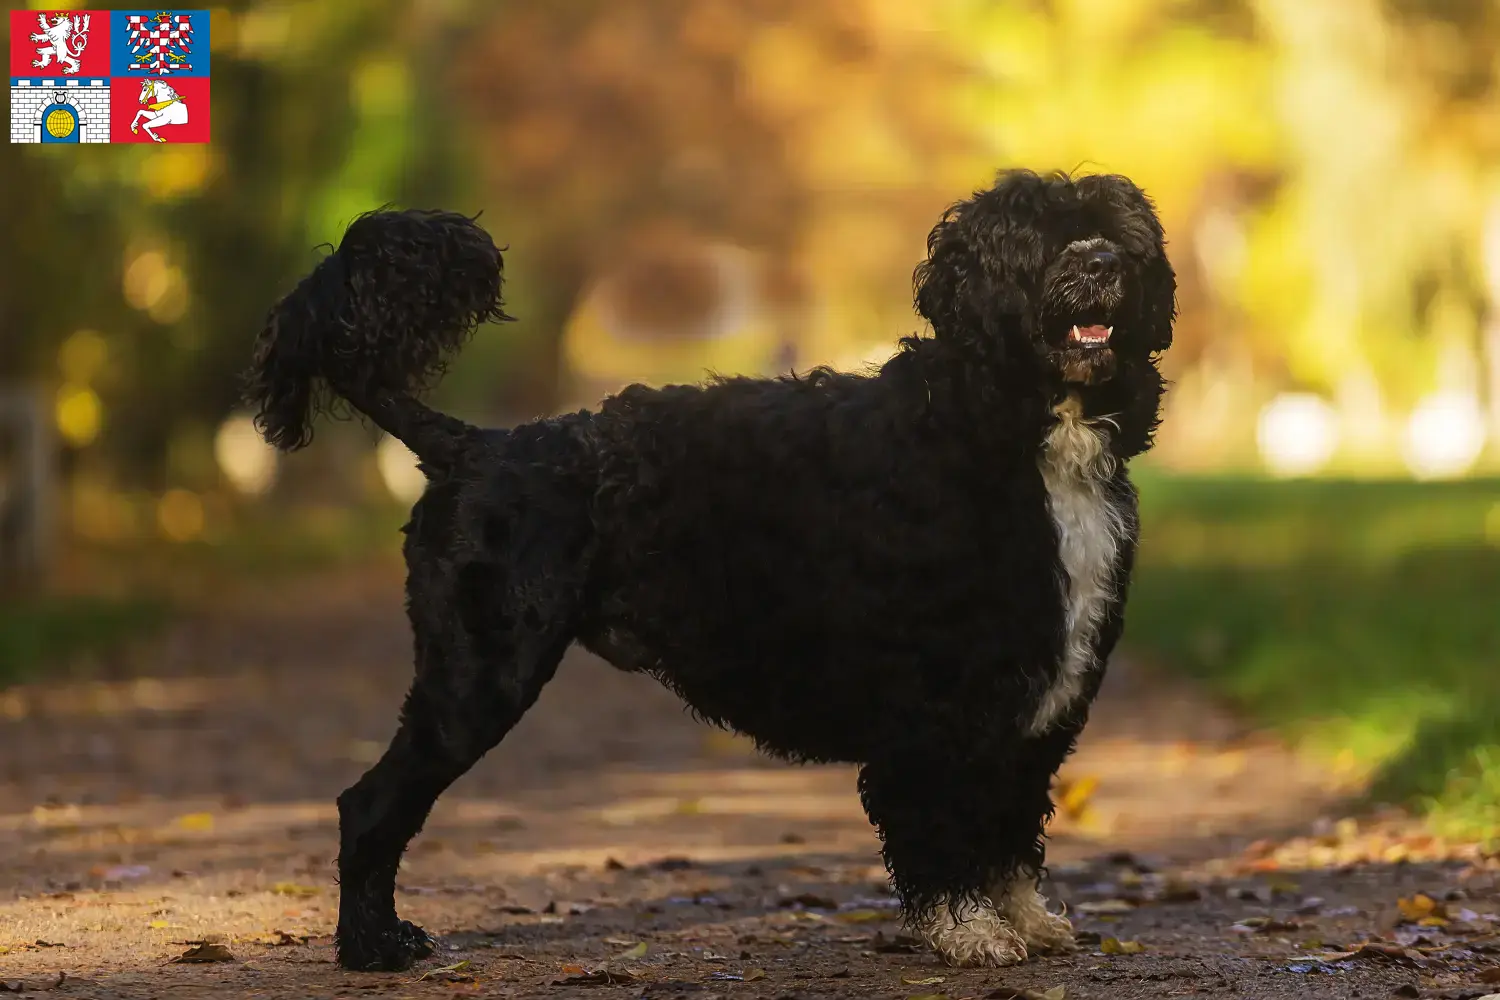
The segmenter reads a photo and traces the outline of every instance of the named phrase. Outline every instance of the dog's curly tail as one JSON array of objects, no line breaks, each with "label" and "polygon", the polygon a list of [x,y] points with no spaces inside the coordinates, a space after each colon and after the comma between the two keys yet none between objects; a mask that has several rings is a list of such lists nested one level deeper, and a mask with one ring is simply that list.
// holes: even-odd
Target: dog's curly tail
[{"label": "dog's curly tail", "polygon": [[254,407],[257,426],[269,444],[290,452],[311,442],[313,418],[342,397],[383,429],[404,442],[426,465],[449,466],[476,428],[430,409],[412,396],[441,374],[446,356],[459,348],[482,321],[507,319],[501,301],[503,260],[490,235],[469,217],[447,211],[375,211],[357,218],[348,228],[339,246],[271,310],[255,345],[254,360],[244,379],[245,398]]}]

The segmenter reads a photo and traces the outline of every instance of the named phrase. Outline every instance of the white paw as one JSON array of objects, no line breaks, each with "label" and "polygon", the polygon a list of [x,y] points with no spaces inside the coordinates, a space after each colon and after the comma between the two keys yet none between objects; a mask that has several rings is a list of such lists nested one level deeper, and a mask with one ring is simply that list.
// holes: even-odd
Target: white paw
[{"label": "white paw", "polygon": [[1064,915],[1048,911],[1045,898],[1037,890],[1035,880],[1020,879],[1008,886],[1000,896],[998,910],[1021,937],[1030,953],[1073,951],[1076,947],[1072,924]]},{"label": "white paw", "polygon": [[917,929],[928,945],[951,967],[976,966],[1004,967],[1023,963],[1027,957],[1027,946],[1021,935],[991,906],[974,907],[966,903],[956,908],[948,906],[940,907],[931,918]]}]

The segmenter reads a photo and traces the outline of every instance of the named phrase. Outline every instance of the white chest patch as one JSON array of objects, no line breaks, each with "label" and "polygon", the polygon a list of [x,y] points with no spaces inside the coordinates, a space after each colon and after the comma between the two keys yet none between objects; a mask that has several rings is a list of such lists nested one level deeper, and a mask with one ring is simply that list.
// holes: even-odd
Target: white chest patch
[{"label": "white chest patch", "polygon": [[1061,420],[1047,436],[1039,463],[1058,537],[1060,561],[1067,577],[1064,648],[1056,675],[1041,699],[1029,730],[1033,736],[1045,732],[1077,699],[1093,660],[1093,642],[1113,594],[1113,577],[1120,547],[1128,529],[1125,512],[1111,501],[1106,484],[1116,465],[1109,451],[1104,433],[1083,419],[1079,400],[1071,396],[1054,410]]}]

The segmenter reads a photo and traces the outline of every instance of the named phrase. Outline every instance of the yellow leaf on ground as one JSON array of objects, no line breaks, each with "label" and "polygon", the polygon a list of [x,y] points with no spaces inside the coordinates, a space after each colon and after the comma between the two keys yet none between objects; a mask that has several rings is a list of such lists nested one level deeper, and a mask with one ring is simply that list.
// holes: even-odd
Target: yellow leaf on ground
[{"label": "yellow leaf on ground", "polygon": [[148,927],[151,929],[165,929],[169,927],[168,921],[162,920],[153,920],[148,923]]},{"label": "yellow leaf on ground", "polygon": [[318,887],[289,882],[278,882],[273,885],[270,891],[274,894],[302,898],[308,898],[319,895],[322,890]]},{"label": "yellow leaf on ground", "polygon": [[1128,901],[1121,899],[1108,899],[1100,901],[1092,901],[1079,903],[1075,908],[1080,913],[1092,915],[1125,913],[1134,911],[1136,907]]},{"label": "yellow leaf on ground", "polygon": [[1138,954],[1144,951],[1144,947],[1139,941],[1122,941],[1116,938],[1111,937],[1104,939],[1101,943],[1100,950],[1106,955],[1123,955]]},{"label": "yellow leaf on ground", "polygon": [[443,974],[460,973],[469,967],[470,963],[467,959],[453,964],[424,972],[415,982],[425,981],[431,977]]},{"label": "yellow leaf on ground", "polygon": [[178,827],[184,830],[198,832],[207,832],[212,830],[214,826],[214,818],[212,814],[201,812],[186,814],[178,817],[175,822]]},{"label": "yellow leaf on ground", "polygon": [[865,909],[861,908],[842,912],[836,914],[836,919],[842,922],[855,924],[881,921],[891,919],[891,914],[874,909]]},{"label": "yellow leaf on ground", "polygon": [[756,968],[745,971],[743,981],[749,982],[763,979],[767,976],[763,969]]},{"label": "yellow leaf on ground", "polygon": [[1408,921],[1419,922],[1426,918],[1445,916],[1444,909],[1441,903],[1424,893],[1418,893],[1411,897],[1403,897],[1398,899],[1397,904],[1402,916]]},{"label": "yellow leaf on ground", "polygon": [[191,964],[225,962],[235,961],[233,957],[225,945],[218,943],[209,943],[205,942],[196,945],[172,960],[172,963]]},{"label": "yellow leaf on ground", "polygon": [[1099,779],[1092,775],[1083,775],[1076,779],[1060,782],[1058,798],[1058,806],[1066,816],[1076,819],[1082,814],[1099,785]]},{"label": "yellow leaf on ground", "polygon": [[902,977],[902,983],[908,985],[935,985],[943,983],[947,980],[942,976],[935,976],[926,978],[910,978]]},{"label": "yellow leaf on ground", "polygon": [[628,950],[616,956],[616,960],[630,960],[639,959],[645,956],[648,950],[648,945],[644,942],[639,942]]}]

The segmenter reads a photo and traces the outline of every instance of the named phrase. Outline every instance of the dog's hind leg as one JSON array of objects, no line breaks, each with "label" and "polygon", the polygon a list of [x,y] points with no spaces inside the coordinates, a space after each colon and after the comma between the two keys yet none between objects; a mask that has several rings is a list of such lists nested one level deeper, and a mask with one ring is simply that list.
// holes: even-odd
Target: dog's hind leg
[{"label": "dog's hind leg", "polygon": [[434,571],[427,580],[413,573],[411,614],[416,640],[417,676],[406,699],[398,731],[382,759],[338,799],[341,844],[338,864],[341,894],[336,943],[339,962],[348,969],[398,971],[431,954],[432,942],[421,929],[396,917],[393,888],[399,863],[408,842],[419,832],[438,796],[502,739],[535,702],[571,642],[573,613],[562,588],[531,587],[522,601],[515,586],[507,586],[495,569],[478,564],[447,576]]},{"label": "dog's hind leg", "polygon": [[907,745],[902,752],[864,766],[859,787],[867,812],[880,829],[886,861],[909,923],[949,965],[1007,966],[1024,961],[1028,955],[1072,946],[1071,928],[1062,917],[1049,913],[1035,888],[1044,860],[1043,829],[1052,812],[1050,778],[1072,743],[1053,734],[988,748],[980,740],[966,747],[955,743],[954,734],[945,734],[924,745]]}]

